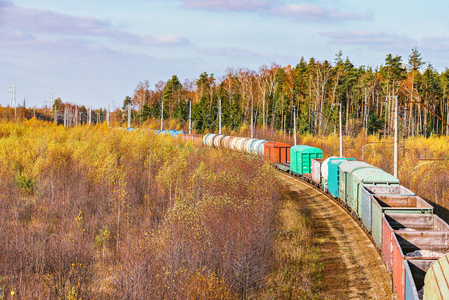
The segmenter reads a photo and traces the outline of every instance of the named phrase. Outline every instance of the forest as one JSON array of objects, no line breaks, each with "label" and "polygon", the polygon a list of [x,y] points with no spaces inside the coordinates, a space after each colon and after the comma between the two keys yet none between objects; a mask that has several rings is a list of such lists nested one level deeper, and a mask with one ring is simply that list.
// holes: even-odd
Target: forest
[{"label": "forest", "polygon": [[277,229],[277,213],[280,206],[281,190],[273,169],[261,159],[231,152],[200,148],[170,136],[158,135],[148,130],[128,132],[119,128],[111,129],[104,124],[90,127],[80,126],[68,129],[50,122],[43,122],[34,119],[20,123],[0,122],[0,238],[3,242],[0,248],[0,298],[41,299],[170,299],[176,298],[217,299],[247,298],[260,292],[272,268],[273,252]]},{"label": "forest", "polygon": [[[416,136],[449,135],[449,68],[439,73],[430,62],[424,62],[418,49],[413,48],[407,60],[397,55],[388,54],[380,66],[354,66],[348,57],[344,58],[341,51],[336,54],[333,63],[327,60],[319,61],[312,57],[308,61],[302,57],[296,66],[264,65],[257,72],[243,68],[226,70],[226,74],[220,77],[204,72],[196,79],[181,82],[176,74],[166,81],[158,81],[151,90],[148,79],[138,83],[133,94],[124,98],[121,107],[110,109],[110,107],[96,108],[82,106],[57,98],[51,107],[39,111],[40,118],[70,125],[105,122],[108,114],[111,121],[117,124],[127,124],[129,114],[133,128],[148,122],[162,119],[175,121],[179,129],[189,131],[189,118],[191,114],[192,132],[202,133],[218,131],[220,111],[222,129],[229,132],[237,131],[243,127],[253,128],[258,127],[272,131],[292,132],[295,118],[297,133],[323,135],[335,133],[338,129],[340,108],[344,135],[356,137],[360,132],[384,137],[393,135],[395,104],[397,98],[399,136],[404,138]],[[12,117],[2,113],[3,119]]]},{"label": "forest", "polygon": [[[418,50],[414,47],[406,62],[399,56],[387,55],[383,64],[378,67],[362,66],[356,67],[340,51],[335,57],[334,62],[301,59],[296,66],[282,66],[274,64],[270,66],[262,66],[257,72],[246,69],[228,69],[225,76],[216,79],[213,74],[202,73],[195,81],[185,81],[182,85],[176,74],[166,82],[158,82],[153,90],[149,89],[149,81],[139,82],[132,97],[124,98],[123,109],[132,106],[134,123],[141,124],[149,118],[160,119],[162,114],[162,105],[164,119],[177,119],[187,128],[190,105],[192,111],[193,129],[200,133],[217,131],[219,109],[222,114],[222,127],[233,131],[243,126],[256,126],[290,132],[293,128],[293,117],[295,116],[298,133],[325,134],[333,133],[337,127],[339,107],[341,105],[344,134],[354,136],[363,131],[369,134],[391,135],[393,128],[393,118],[395,107],[394,97],[397,96],[400,132],[402,137],[416,136],[445,135],[449,134],[449,70],[440,73],[429,63],[425,63]],[[123,120],[128,116],[122,115]]]}]

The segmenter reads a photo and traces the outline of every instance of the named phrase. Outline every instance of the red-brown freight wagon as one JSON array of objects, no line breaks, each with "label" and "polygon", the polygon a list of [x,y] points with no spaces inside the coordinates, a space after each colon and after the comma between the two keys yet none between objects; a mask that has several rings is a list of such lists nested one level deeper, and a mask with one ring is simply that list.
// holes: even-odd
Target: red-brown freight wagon
[{"label": "red-brown freight wagon", "polygon": [[383,218],[382,257],[389,272],[392,273],[392,254],[394,239],[394,232],[421,232],[432,231],[449,232],[449,225],[436,215],[432,214],[384,214]]},{"label": "red-brown freight wagon", "polygon": [[203,145],[203,136],[198,134],[182,134],[184,135],[179,135],[183,140],[185,142],[192,141],[193,144],[199,147],[202,147]]},{"label": "red-brown freight wagon", "polygon": [[270,141],[272,142],[266,142],[264,145],[264,155],[266,159],[274,164],[278,163],[281,164],[289,164],[290,162],[290,151],[291,145],[284,143],[278,142],[274,142]]},{"label": "red-brown freight wagon", "polygon": [[[401,300],[405,299],[405,269],[403,261],[412,259],[417,260],[435,259],[437,256],[433,254],[440,253],[444,254],[449,252],[449,232],[435,232],[431,231],[427,232],[416,232],[410,231],[400,232],[396,231],[393,235],[394,240],[392,253],[393,259],[393,283],[398,299]],[[415,250],[423,251],[423,255],[414,256],[417,254],[411,255]]]}]

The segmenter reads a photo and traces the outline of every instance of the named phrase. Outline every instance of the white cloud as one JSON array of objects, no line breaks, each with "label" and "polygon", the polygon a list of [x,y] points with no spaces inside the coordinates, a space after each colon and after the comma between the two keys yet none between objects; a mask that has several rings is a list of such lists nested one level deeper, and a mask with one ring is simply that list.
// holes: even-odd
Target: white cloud
[{"label": "white cloud", "polygon": [[330,39],[331,43],[347,45],[359,45],[375,49],[392,51],[393,50],[399,50],[411,48],[412,46],[417,44],[417,42],[403,35],[392,34],[375,31],[340,31],[336,32],[324,32],[319,34]]},{"label": "white cloud", "polygon": [[241,11],[250,10],[265,9],[271,7],[273,3],[269,1],[263,0],[186,0],[182,6],[186,8],[196,9],[200,9],[216,11]]},{"label": "white cloud", "polygon": [[446,54],[449,50],[449,38],[447,37],[427,37],[423,39],[422,40],[420,44],[420,48],[432,51],[442,52],[446,52]]},{"label": "white cloud", "polygon": [[370,19],[373,17],[369,14],[362,15],[353,13],[345,12],[340,12],[340,10],[336,8],[326,8],[322,6],[317,5],[299,4],[295,4],[287,6],[279,7],[275,7],[270,10],[270,13],[274,15],[287,17],[292,18],[299,21],[312,22],[332,22],[350,20],[359,20]]},{"label": "white cloud", "polygon": [[191,43],[189,39],[183,37],[178,35],[165,35],[163,36],[158,36],[154,37],[148,36],[144,36],[143,39],[144,43],[152,45],[187,45]]},{"label": "white cloud", "polygon": [[108,20],[102,20],[94,18],[82,17],[76,17],[53,12],[49,10],[44,10],[18,6],[12,4],[7,2],[0,2],[0,24],[4,32],[9,30],[9,34],[17,37],[31,33],[38,34],[53,34],[60,37],[77,36],[86,38],[94,36],[99,36],[126,43],[157,45],[173,45],[178,44],[185,45],[191,43],[187,38],[175,35],[153,36],[144,36],[136,34],[117,28]]}]

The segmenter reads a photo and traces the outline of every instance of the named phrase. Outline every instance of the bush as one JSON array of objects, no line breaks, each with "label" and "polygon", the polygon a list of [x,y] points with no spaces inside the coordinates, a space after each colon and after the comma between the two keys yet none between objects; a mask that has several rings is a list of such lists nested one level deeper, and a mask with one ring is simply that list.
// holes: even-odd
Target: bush
[{"label": "bush", "polygon": [[196,148],[170,136],[156,135],[149,130],[126,131],[101,125],[86,127],[79,126],[69,129],[49,123],[30,120],[19,124],[0,122],[0,239],[7,242],[0,250],[0,286],[2,291],[13,291],[21,299],[50,298],[82,299],[99,298],[107,299],[126,298],[184,298],[191,297],[220,298],[248,297],[264,284],[264,277],[270,269],[276,214],[279,197],[273,170],[261,160],[226,151]]}]

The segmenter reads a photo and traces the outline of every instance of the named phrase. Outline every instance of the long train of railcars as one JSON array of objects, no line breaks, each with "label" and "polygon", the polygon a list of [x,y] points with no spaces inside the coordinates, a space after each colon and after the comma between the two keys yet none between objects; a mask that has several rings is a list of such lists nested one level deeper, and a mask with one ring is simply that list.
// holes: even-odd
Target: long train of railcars
[{"label": "long train of railcars", "polygon": [[398,299],[449,299],[449,225],[433,213],[433,207],[423,199],[399,184],[399,180],[381,169],[352,158],[329,157],[323,160],[323,150],[305,145],[292,146],[288,144],[278,142],[216,134],[207,134],[203,136],[195,135],[185,135],[184,140],[192,140],[198,145],[202,139],[202,145],[218,148],[225,148],[261,156],[279,169],[310,183],[346,208],[371,237],[393,279],[393,285]]}]

